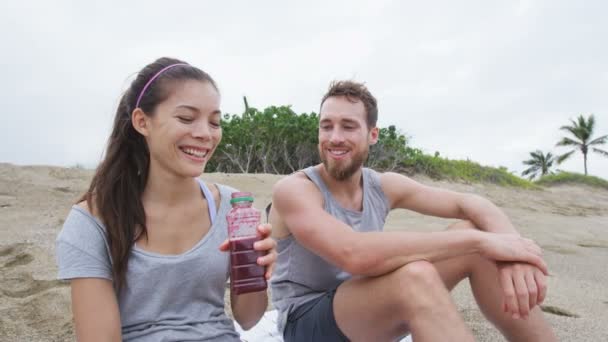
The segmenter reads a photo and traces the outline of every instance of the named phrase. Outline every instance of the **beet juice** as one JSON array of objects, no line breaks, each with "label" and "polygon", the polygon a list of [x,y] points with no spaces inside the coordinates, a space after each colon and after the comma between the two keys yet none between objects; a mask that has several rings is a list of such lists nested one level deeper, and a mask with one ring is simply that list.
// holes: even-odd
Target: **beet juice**
[{"label": "beet juice", "polygon": [[252,207],[253,198],[251,193],[247,192],[234,192],[231,197],[232,210],[227,214],[228,230],[228,235],[230,246],[230,278],[231,291],[236,294],[240,294],[264,290],[268,287],[264,276],[265,268],[257,264],[257,258],[264,255],[264,253],[253,250],[253,244],[260,239],[257,230],[261,216],[260,211]]}]

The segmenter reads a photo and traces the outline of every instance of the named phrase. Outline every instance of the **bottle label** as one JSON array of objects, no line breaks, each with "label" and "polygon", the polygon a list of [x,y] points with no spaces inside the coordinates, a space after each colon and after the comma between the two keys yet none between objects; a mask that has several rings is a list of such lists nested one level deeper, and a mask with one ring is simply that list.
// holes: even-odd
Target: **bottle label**
[{"label": "bottle label", "polygon": [[252,236],[257,234],[257,227],[260,222],[260,216],[253,213],[239,213],[232,217],[228,218],[229,230],[229,234],[230,238],[236,238],[243,237]]}]

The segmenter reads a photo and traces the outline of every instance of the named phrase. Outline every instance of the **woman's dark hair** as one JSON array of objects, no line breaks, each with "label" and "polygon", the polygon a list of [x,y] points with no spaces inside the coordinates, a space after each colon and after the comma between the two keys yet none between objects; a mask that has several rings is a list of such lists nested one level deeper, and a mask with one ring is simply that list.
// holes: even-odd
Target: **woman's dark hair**
[{"label": "woman's dark hair", "polygon": [[[147,181],[150,158],[147,144],[143,136],[133,128],[131,115],[135,108],[137,100],[145,85],[160,71],[171,65],[185,62],[170,58],[160,58],[142,69],[122,96],[117,109],[112,130],[103,159],[97,168],[89,188],[79,201],[86,201],[90,211],[93,213],[93,207],[105,226],[109,245],[114,283],[117,292],[126,285],[126,275],[131,248],[137,239],[146,233],[146,216],[141,197]],[[139,106],[147,116],[154,116],[157,105],[169,97],[175,83],[190,80],[196,80],[210,83],[217,89],[215,82],[206,72],[189,65],[178,65],[165,70],[152,81],[141,97]]]}]

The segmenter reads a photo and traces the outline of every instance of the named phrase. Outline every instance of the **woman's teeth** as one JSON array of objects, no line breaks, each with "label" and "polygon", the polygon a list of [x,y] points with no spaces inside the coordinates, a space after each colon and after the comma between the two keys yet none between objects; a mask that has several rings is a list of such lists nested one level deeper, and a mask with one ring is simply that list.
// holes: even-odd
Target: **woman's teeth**
[{"label": "woman's teeth", "polygon": [[181,150],[188,154],[200,158],[204,158],[207,154],[208,151],[203,151],[194,149],[187,148]]}]

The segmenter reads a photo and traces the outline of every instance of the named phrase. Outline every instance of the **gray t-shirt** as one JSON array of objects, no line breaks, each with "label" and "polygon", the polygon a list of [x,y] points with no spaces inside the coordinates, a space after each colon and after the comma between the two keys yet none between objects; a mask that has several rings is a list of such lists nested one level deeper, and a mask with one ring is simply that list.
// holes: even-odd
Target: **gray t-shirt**
[{"label": "gray t-shirt", "polygon": [[[231,207],[229,202],[231,193],[237,191],[227,186],[218,185],[221,197],[219,209],[215,215],[213,198],[202,182],[199,182],[209,204],[212,224],[207,234],[187,252],[177,255],[164,255],[145,251],[134,245],[128,260],[127,287],[121,290],[118,296],[123,341],[153,341],[241,341],[232,321],[226,314],[224,308],[225,283],[229,276],[229,254],[219,251],[218,247],[227,237],[227,224],[225,218]],[[56,241],[56,255],[60,279],[87,278],[101,278],[112,280],[111,261],[105,229],[102,223],[85,210],[77,206],[73,206]]]}]

